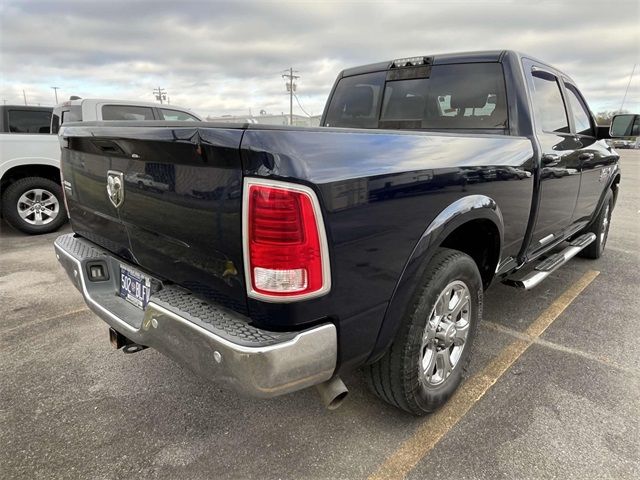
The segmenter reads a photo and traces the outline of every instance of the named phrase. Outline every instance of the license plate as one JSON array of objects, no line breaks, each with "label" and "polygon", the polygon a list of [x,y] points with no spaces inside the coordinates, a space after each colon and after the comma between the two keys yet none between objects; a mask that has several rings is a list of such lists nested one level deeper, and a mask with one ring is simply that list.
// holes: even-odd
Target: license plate
[{"label": "license plate", "polygon": [[120,267],[120,296],[137,307],[143,310],[145,309],[150,297],[151,283],[149,277],[136,270],[121,264]]}]

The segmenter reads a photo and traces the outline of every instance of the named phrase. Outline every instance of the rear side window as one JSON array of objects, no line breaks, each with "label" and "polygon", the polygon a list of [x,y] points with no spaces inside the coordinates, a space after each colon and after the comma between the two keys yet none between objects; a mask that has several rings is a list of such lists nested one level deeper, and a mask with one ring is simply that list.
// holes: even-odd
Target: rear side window
[{"label": "rear side window", "polygon": [[[477,63],[473,64],[438,65],[431,67],[422,78],[405,78],[413,76],[411,69],[402,69],[372,74],[349,77],[340,81],[327,114],[326,126],[360,126],[353,116],[343,115],[355,98],[367,98],[367,104],[373,103],[368,109],[354,110],[367,116],[370,128],[413,129],[506,129],[508,125],[507,103],[504,77],[501,65],[497,63]],[[375,87],[384,77],[385,81],[381,105]],[[369,87],[368,95],[354,90],[354,86],[363,89]],[[349,80],[349,85],[343,85],[344,80]],[[394,80],[400,76],[404,79]],[[380,117],[376,124],[378,112]],[[341,115],[337,119],[336,112]]]},{"label": "rear side window", "polygon": [[102,108],[102,120],[126,120],[131,121],[150,120],[154,120],[153,111],[151,107],[147,107],[126,105],[104,105]]},{"label": "rear side window", "polygon": [[591,126],[590,116],[586,108],[577,91],[573,85],[565,83],[565,88],[568,100],[571,107],[576,133],[581,135],[590,136],[595,136]]},{"label": "rear side window", "polygon": [[46,134],[50,133],[51,114],[51,110],[9,110],[8,115],[9,131],[13,133],[21,133]]},{"label": "rear side window", "polygon": [[160,109],[161,114],[164,120],[173,121],[199,121],[196,117],[185,112],[175,110],[167,109]]},{"label": "rear side window", "polygon": [[532,97],[534,112],[539,128],[546,132],[568,133],[569,131],[567,116],[559,85],[555,76],[547,72],[541,71],[533,71],[532,76],[533,82]]},{"label": "rear side window", "polygon": [[62,124],[72,122],[78,122],[82,121],[82,107],[79,105],[66,105],[62,106],[54,107],[51,125],[51,129],[52,133],[57,134]]},{"label": "rear side window", "polygon": [[339,82],[328,109],[325,125],[333,127],[368,128],[378,128],[378,113],[386,76],[386,72],[375,72],[377,73],[365,74],[342,78]]}]

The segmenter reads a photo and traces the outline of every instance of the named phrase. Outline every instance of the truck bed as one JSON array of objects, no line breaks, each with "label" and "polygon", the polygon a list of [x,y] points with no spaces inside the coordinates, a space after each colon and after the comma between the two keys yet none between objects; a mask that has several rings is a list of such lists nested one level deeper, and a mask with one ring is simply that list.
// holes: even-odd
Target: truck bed
[{"label": "truck bed", "polygon": [[[118,126],[86,122],[81,125],[66,124],[61,135],[67,147],[62,150],[62,169],[73,230],[78,234],[159,278],[189,290],[201,298],[247,316],[255,326],[271,330],[299,330],[331,319],[341,324],[340,342],[351,342],[349,361],[360,360],[370,352],[385,311],[408,258],[428,226],[452,203],[494,200],[508,230],[502,232],[504,256],[516,255],[526,230],[533,190],[533,152],[530,139],[497,135],[321,128],[267,127],[255,125],[192,124],[160,122],[119,122]],[[265,177],[299,183],[311,187],[319,197],[328,238],[332,276],[332,290],[323,297],[292,304],[276,304],[247,298],[243,267],[241,220],[242,181],[246,177]],[[125,198],[120,208],[113,207],[105,193],[109,171],[122,172]]]}]

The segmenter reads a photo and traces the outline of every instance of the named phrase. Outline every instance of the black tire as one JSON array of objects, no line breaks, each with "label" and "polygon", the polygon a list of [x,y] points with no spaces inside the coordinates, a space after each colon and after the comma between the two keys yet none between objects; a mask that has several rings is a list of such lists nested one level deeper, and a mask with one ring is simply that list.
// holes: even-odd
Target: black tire
[{"label": "black tire", "polygon": [[[416,415],[422,415],[432,412],[445,403],[455,391],[466,374],[471,357],[473,344],[482,315],[483,295],[482,279],[476,264],[472,258],[459,251],[448,249],[440,249],[426,267],[426,272],[409,305],[393,343],[383,357],[375,363],[365,367],[365,377],[370,387],[377,396],[390,404]],[[443,381],[437,385],[432,385],[423,371],[422,359],[426,356],[426,347],[423,343],[423,338],[427,331],[427,324],[436,309],[436,303],[445,290],[455,282],[463,283],[468,289],[470,311],[467,315],[468,329],[467,336],[460,354],[448,377],[443,377]],[[455,346],[436,347],[451,352]]]},{"label": "black tire", "polygon": [[588,228],[580,233],[586,233],[591,232],[596,234],[596,239],[579,253],[579,255],[586,258],[595,259],[600,258],[605,248],[610,226],[613,207],[613,194],[611,190],[608,190],[601,208],[599,214]]},{"label": "black tire", "polygon": [[[49,179],[40,177],[27,177],[16,180],[7,187],[3,193],[2,198],[2,211],[4,219],[15,228],[25,233],[32,234],[42,234],[55,231],[67,221],[67,216],[61,187],[55,182]],[[18,209],[25,208],[25,204],[19,201],[23,196],[35,189],[40,189],[46,192],[42,198],[46,200],[51,197],[55,199],[55,215],[39,214],[43,224],[35,224],[36,219],[35,213],[31,215],[26,219],[22,218]]]}]

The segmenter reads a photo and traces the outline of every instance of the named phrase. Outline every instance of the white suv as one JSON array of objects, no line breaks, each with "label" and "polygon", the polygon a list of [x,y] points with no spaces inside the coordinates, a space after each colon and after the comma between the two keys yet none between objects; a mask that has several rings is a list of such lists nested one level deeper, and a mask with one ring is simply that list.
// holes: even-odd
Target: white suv
[{"label": "white suv", "polygon": [[60,148],[57,135],[61,123],[83,121],[161,120],[172,121],[201,121],[200,117],[184,108],[171,105],[161,105],[153,103],[98,99],[82,99],[74,97],[56,107],[0,106],[0,192],[2,217],[15,228],[29,234],[48,233],[57,229],[67,220],[60,184]]}]

